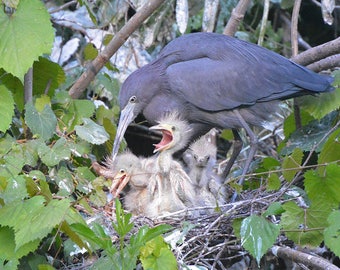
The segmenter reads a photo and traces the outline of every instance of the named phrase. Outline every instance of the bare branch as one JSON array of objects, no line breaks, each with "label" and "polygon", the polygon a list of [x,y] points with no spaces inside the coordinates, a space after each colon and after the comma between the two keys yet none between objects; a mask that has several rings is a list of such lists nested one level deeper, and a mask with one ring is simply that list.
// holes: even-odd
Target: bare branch
[{"label": "bare branch", "polygon": [[31,67],[27,72],[24,77],[24,97],[25,103],[26,103],[32,100],[33,86],[33,68]]},{"label": "bare branch", "polygon": [[113,55],[125,42],[132,33],[141,25],[143,21],[147,19],[165,0],[150,0],[134,15],[114,37],[102,52],[90,63],[88,65],[86,70],[75,83],[71,88],[69,92],[70,96],[74,98],[78,98],[85,89],[104,65],[108,62]]},{"label": "bare branch", "polygon": [[332,69],[330,68],[340,67],[340,54],[336,54],[338,55],[333,55],[319,61],[309,65],[306,67],[316,72],[319,72],[323,70]]},{"label": "bare branch", "polygon": [[335,270],[339,270],[339,268],[328,261],[321,257],[296,250],[294,250],[288,247],[284,247],[274,246],[271,250],[274,255],[283,259],[303,264],[309,268],[322,270],[323,269]]},{"label": "bare branch", "polygon": [[249,6],[251,1],[249,0],[240,0],[236,7],[233,10],[230,18],[224,30],[223,34],[233,36],[237,30],[240,23],[243,19],[246,12]]},{"label": "bare branch", "polygon": [[301,0],[296,0],[294,3],[293,11],[292,15],[291,30],[291,42],[292,52],[292,56],[296,56],[298,53],[298,21],[300,8],[301,4]]},{"label": "bare branch", "polygon": [[291,60],[301,65],[308,66],[306,65],[311,64],[327,57],[332,55],[339,54],[340,52],[340,36],[336,39],[318,46],[312,48],[299,54],[294,57],[291,58]]}]

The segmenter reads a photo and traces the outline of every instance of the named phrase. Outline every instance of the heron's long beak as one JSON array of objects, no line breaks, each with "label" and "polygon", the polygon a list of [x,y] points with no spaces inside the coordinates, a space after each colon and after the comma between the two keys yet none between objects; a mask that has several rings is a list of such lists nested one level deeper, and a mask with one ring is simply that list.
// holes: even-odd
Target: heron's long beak
[{"label": "heron's long beak", "polygon": [[131,122],[135,119],[134,110],[135,103],[128,103],[121,112],[121,113],[114,143],[111,157],[112,161],[114,161],[118,153],[119,149],[119,147],[122,141],[127,128]]}]

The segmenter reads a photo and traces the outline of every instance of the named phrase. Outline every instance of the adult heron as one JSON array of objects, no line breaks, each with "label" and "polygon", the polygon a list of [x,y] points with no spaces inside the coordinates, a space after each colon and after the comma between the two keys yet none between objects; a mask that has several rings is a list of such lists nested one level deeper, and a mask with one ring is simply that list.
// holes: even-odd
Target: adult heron
[{"label": "adult heron", "polygon": [[[239,139],[237,129],[245,128],[253,145],[257,141],[248,125],[264,126],[270,115],[274,113],[278,107],[276,101],[308,94],[314,94],[331,91],[332,77],[320,75],[299,65],[280,55],[264,48],[229,36],[213,33],[195,33],[184,35],[175,39],[166,46],[155,60],[132,73],[124,82],[119,93],[119,100],[121,112],[111,158],[115,158],[127,127],[140,113],[153,125],[165,114],[174,111],[179,112],[182,118],[188,121],[191,126],[193,139],[202,135],[213,127],[232,129],[235,137]],[[234,149],[231,160],[235,160],[241,149],[242,145]],[[254,156],[256,148],[253,147],[249,156]]]}]

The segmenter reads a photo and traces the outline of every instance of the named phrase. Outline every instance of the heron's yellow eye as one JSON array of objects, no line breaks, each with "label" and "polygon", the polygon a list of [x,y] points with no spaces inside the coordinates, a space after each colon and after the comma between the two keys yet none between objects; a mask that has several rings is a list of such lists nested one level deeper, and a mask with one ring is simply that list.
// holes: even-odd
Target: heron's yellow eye
[{"label": "heron's yellow eye", "polygon": [[135,103],[137,101],[137,97],[135,96],[131,96],[129,100],[130,103]]}]

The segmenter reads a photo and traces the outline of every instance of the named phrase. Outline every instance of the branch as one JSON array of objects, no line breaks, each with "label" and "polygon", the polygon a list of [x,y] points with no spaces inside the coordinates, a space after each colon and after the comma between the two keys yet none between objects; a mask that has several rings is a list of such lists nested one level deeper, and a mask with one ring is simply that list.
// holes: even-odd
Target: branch
[{"label": "branch", "polygon": [[298,54],[298,21],[300,8],[301,4],[301,0],[296,0],[294,3],[293,11],[292,15],[291,30],[291,39],[292,55],[295,56]]},{"label": "branch", "polygon": [[125,42],[132,33],[141,25],[143,21],[147,19],[165,0],[150,0],[134,15],[114,37],[101,53],[90,63],[88,65],[86,71],[82,73],[80,77],[71,88],[69,92],[70,96],[74,98],[78,98],[100,70],[110,59],[113,55]]},{"label": "branch", "polygon": [[233,10],[230,18],[224,30],[223,34],[233,36],[237,30],[238,27],[240,23],[243,19],[248,7],[249,7],[251,1],[249,0],[240,0],[236,7]]},{"label": "branch", "polygon": [[313,63],[330,56],[332,55],[339,54],[340,52],[340,36],[336,39],[328,42],[305,51],[291,58],[291,60],[301,65],[306,66]]},{"label": "branch", "polygon": [[335,270],[339,270],[339,268],[323,258],[319,257],[315,255],[309,254],[286,247],[274,246],[271,250],[274,255],[285,260],[293,261],[294,262],[303,264],[309,268],[313,269],[317,269],[324,270],[322,269]]},{"label": "branch", "polygon": [[316,72],[320,72],[320,71],[338,67],[340,67],[340,54],[335,54],[337,55],[333,55],[321,60],[311,64],[306,67]]}]

